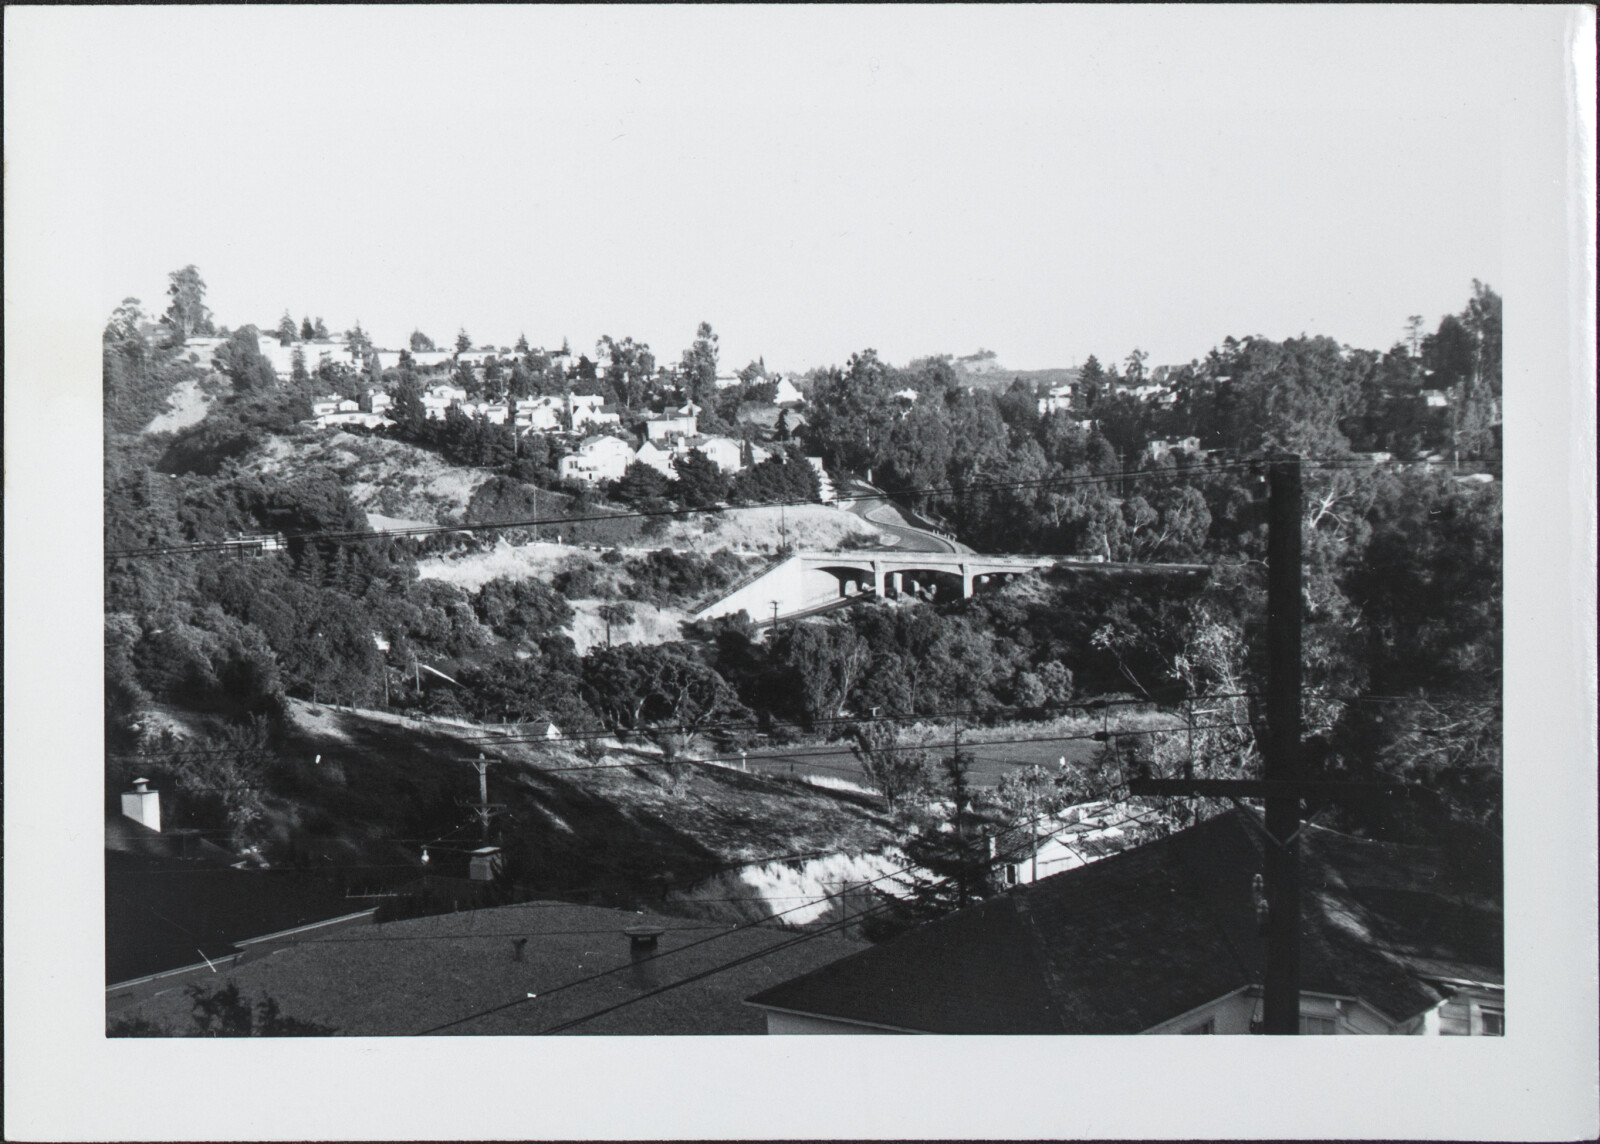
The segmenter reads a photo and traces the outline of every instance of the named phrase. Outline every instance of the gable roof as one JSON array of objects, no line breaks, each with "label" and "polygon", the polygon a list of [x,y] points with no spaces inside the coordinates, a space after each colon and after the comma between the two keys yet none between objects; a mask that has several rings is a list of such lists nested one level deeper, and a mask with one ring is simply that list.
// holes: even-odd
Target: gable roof
[{"label": "gable roof", "polygon": [[[1145,1030],[1262,979],[1265,947],[1257,933],[1251,882],[1261,868],[1263,840],[1238,810],[1153,842],[1041,880],[920,927],[897,939],[748,998],[754,1006],[934,1033],[1035,1033],[1124,1034]],[[1392,1019],[1402,1021],[1434,1007],[1445,996],[1425,978],[1449,976],[1496,983],[1502,978],[1499,890],[1473,885],[1436,851],[1356,839],[1308,826],[1302,849],[1302,990],[1361,998]]]},{"label": "gable roof", "polygon": [[[544,900],[348,928],[281,946],[272,956],[236,963],[207,980],[218,988],[234,982],[252,1002],[270,994],[287,1016],[331,1026],[344,1035],[407,1035],[459,1021],[444,1032],[472,1035],[542,1034],[574,1020],[573,1034],[760,1034],[762,1015],[741,1003],[744,995],[860,949],[861,942],[826,933],[795,942],[796,931],[762,924],[733,930],[727,923]],[[121,1010],[177,1029],[188,1028],[191,1002],[182,990],[171,990]],[[627,930],[659,928],[656,956],[634,965]],[[641,994],[679,982],[685,984],[642,999]],[[603,1015],[601,1009],[641,998]]]}]

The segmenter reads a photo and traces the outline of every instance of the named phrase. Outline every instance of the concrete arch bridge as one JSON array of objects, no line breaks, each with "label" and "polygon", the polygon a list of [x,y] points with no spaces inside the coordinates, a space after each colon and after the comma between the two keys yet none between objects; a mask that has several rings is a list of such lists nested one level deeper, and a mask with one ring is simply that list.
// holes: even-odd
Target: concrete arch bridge
[{"label": "concrete arch bridge", "polygon": [[1040,556],[870,552],[843,553],[797,552],[700,609],[695,615],[697,621],[744,611],[759,623],[777,619],[818,610],[840,601],[870,596],[880,599],[907,598],[942,601],[966,597],[1038,569],[1069,563],[1097,566],[1095,562],[1071,558]]}]

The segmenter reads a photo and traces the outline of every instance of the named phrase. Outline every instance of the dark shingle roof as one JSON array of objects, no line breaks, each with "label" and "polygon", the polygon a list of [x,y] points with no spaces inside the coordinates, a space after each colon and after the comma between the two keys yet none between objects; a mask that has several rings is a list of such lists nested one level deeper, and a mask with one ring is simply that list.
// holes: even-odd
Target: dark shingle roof
[{"label": "dark shingle roof", "polygon": [[[1239,813],[1230,813],[1155,842],[1025,886],[749,998],[752,1005],[937,1033],[1136,1033],[1261,980],[1264,950],[1256,930],[1251,881],[1261,867],[1262,839]],[[1420,977],[1451,976],[1498,982],[1501,963],[1501,922],[1498,891],[1469,886],[1433,851],[1360,840],[1308,826],[1302,851],[1302,989],[1361,998],[1398,1021],[1433,1007],[1443,996]]]},{"label": "dark shingle roof", "polygon": [[[235,981],[246,999],[274,998],[286,1016],[331,1027],[345,1035],[408,1035],[472,1017],[444,1031],[469,1035],[538,1034],[750,955],[752,960],[574,1025],[574,1034],[758,1034],[764,1030],[761,1013],[741,1003],[744,996],[860,949],[862,943],[827,934],[787,945],[798,934],[767,925],[735,930],[725,924],[551,901],[540,901],[351,928],[292,945],[226,969],[206,982],[221,987]],[[118,1012],[146,1018],[178,1030],[188,1029],[191,1002],[180,988]],[[656,957],[635,968],[625,930],[644,925],[662,927]],[[514,943],[526,938],[518,961]]]}]

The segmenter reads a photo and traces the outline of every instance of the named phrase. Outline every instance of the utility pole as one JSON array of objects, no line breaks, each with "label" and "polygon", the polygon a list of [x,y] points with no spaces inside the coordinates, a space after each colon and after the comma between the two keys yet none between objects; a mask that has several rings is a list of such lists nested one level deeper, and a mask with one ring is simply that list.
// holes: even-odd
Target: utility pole
[{"label": "utility pole", "polygon": [[[1263,775],[1269,781],[1295,783],[1301,779],[1302,575],[1301,571],[1303,499],[1299,456],[1274,458],[1269,467],[1267,632],[1268,650],[1267,708],[1269,739]],[[1281,1035],[1298,1033],[1300,969],[1299,949],[1300,903],[1298,847],[1301,802],[1297,793],[1265,798],[1266,829],[1271,839],[1264,851],[1264,875],[1269,906],[1264,1001],[1264,1032]]]},{"label": "utility pole", "polygon": [[1268,650],[1267,708],[1268,733],[1264,754],[1264,780],[1194,779],[1191,775],[1182,779],[1133,778],[1127,783],[1130,796],[1213,796],[1260,799],[1265,803],[1264,894],[1268,906],[1265,920],[1264,1033],[1291,1036],[1299,1031],[1300,960],[1299,955],[1300,903],[1298,850],[1302,798],[1377,792],[1359,784],[1304,782],[1301,771],[1301,532],[1303,516],[1300,457],[1280,455],[1269,461],[1267,634]]},{"label": "utility pole", "polygon": [[472,809],[480,823],[484,842],[488,840],[490,820],[505,809],[505,804],[490,803],[488,799],[487,782],[487,768],[500,760],[486,758],[481,752],[476,759],[460,760],[474,767],[478,775],[479,797],[476,803],[468,802],[460,804]]}]

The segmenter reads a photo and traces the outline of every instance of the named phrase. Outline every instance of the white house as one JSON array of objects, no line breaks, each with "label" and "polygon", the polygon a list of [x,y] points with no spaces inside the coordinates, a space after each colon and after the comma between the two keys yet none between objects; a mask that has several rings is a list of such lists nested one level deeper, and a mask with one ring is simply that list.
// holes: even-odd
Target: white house
[{"label": "white house", "polygon": [[293,342],[285,346],[274,337],[265,336],[258,339],[260,351],[278,375],[285,378],[292,376],[295,350],[300,351],[306,372],[314,374],[325,363],[344,366],[357,371],[363,366],[362,359],[345,344],[331,341]]},{"label": "white house", "polygon": [[562,421],[563,399],[547,395],[542,397],[518,399],[516,403],[515,422],[519,429],[546,432],[554,431],[560,428]]},{"label": "white house", "polygon": [[1069,383],[1051,387],[1045,396],[1038,399],[1038,411],[1041,416],[1059,412],[1069,412],[1071,408],[1075,387]]},{"label": "white house", "polygon": [[647,439],[651,441],[670,441],[676,438],[696,436],[697,430],[697,417],[693,414],[681,414],[675,416],[646,419],[645,426]]},{"label": "white house", "polygon": [[393,398],[387,392],[369,389],[364,392],[363,402],[368,411],[375,413],[385,413],[393,406]]},{"label": "white house", "polygon": [[796,386],[786,377],[782,377],[778,380],[772,404],[781,405],[800,404],[804,402],[804,396]]},{"label": "white house", "polygon": [[620,425],[621,418],[620,413],[595,406],[575,405],[573,411],[573,428],[575,432],[587,429],[602,429],[608,426]]},{"label": "white house", "polygon": [[563,480],[571,480],[594,484],[620,479],[635,455],[633,447],[621,438],[610,436],[596,436],[584,440],[576,452],[561,459],[558,466],[559,477]]},{"label": "white house", "polygon": [[633,459],[655,469],[670,479],[676,476],[674,461],[674,454],[659,447],[654,441],[646,440],[639,449]]},{"label": "white house", "polygon": [[725,436],[679,438],[676,451],[679,456],[685,456],[693,450],[697,450],[715,463],[725,473],[736,473],[743,467],[742,448],[741,443]]}]

